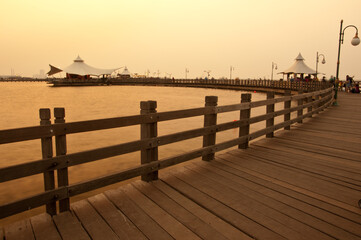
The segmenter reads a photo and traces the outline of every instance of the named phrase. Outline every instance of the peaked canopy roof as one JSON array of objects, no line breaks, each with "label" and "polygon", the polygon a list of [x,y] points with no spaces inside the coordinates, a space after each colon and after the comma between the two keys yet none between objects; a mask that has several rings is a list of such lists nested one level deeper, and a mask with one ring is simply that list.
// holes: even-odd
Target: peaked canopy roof
[{"label": "peaked canopy roof", "polygon": [[131,75],[131,74],[126,66],[125,65],[123,72],[119,75]]},{"label": "peaked canopy roof", "polygon": [[282,72],[279,73],[287,74],[291,73],[300,74],[314,74],[312,75],[316,74],[316,71],[307,66],[304,62],[305,59],[302,56],[300,52],[299,54],[296,58],[294,64],[290,67]]},{"label": "peaked canopy roof", "polygon": [[120,68],[110,69],[99,69],[91,66],[83,62],[85,61],[79,57],[81,56],[78,56],[71,65],[68,66],[62,69],[53,66],[49,64],[50,68],[51,68],[49,72],[47,73],[49,76],[60,72],[63,71],[69,74],[73,74],[82,76],[89,75],[97,76],[104,75],[109,75],[113,72]]}]

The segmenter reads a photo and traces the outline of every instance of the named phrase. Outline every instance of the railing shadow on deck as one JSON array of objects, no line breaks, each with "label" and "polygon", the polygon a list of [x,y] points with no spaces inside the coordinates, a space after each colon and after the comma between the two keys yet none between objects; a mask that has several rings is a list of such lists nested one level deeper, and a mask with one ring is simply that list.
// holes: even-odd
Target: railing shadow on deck
[{"label": "railing shadow on deck", "polygon": [[[0,144],[4,144],[37,139],[41,139],[42,151],[42,159],[22,164],[5,167],[0,169],[0,183],[41,173],[44,175],[44,192],[36,195],[4,204],[0,206],[0,219],[37,207],[46,205],[46,210],[51,216],[70,209],[69,198],[79,194],[135,177],[141,176],[143,181],[150,181],[158,179],[158,170],[199,157],[206,161],[212,160],[216,152],[235,146],[244,149],[248,147],[249,141],[262,136],[273,137],[273,132],[282,128],[289,130],[292,123],[301,122],[305,118],[311,117],[331,105],[333,101],[333,87],[321,90],[293,95],[288,89],[282,97],[274,98],[274,92],[267,92],[267,100],[251,102],[251,94],[242,94],[240,103],[223,106],[217,106],[217,96],[206,96],[204,107],[183,110],[163,112],[156,112],[156,101],[149,101],[141,102],[141,115],[65,123],[65,108],[54,108],[55,121],[51,123],[51,109],[40,109],[40,126],[4,130],[0,130]],[[67,154],[66,135],[70,134],[139,125],[142,131],[140,140],[125,143],[71,154]],[[141,151],[141,162],[140,166],[132,168],[109,175],[70,185],[68,179],[68,167],[95,161],[136,151]],[[187,118],[197,116],[204,116],[204,127],[162,136],[157,135],[158,122]],[[158,160],[158,146],[168,144],[203,136],[203,147],[180,155]],[[216,144],[216,132],[239,128],[239,137],[231,140]],[[225,123],[217,124],[217,115],[223,113],[233,111],[240,111],[240,120]],[[250,125],[262,121],[266,121],[266,128],[252,133],[249,132]],[[266,106],[267,111],[264,115],[251,117],[251,108]],[[274,104],[284,102],[284,110],[274,111]],[[274,118],[283,115],[284,121],[274,125]],[[55,138],[56,156],[53,156],[53,142]],[[299,106],[291,107],[291,101],[297,101]],[[57,171],[57,178],[58,186],[55,188],[55,171]],[[291,112],[297,112],[297,117],[291,119]]]}]

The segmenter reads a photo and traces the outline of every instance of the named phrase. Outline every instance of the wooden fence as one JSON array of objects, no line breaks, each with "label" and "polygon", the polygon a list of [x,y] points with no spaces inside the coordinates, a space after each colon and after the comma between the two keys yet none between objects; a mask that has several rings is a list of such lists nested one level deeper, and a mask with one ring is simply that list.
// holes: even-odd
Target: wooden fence
[{"label": "wooden fence", "polygon": [[[232,147],[247,148],[249,141],[265,135],[272,138],[274,131],[282,128],[290,130],[290,125],[315,114],[327,107],[333,102],[333,87],[312,92],[293,95],[288,90],[283,97],[274,98],[274,92],[268,92],[266,100],[251,102],[251,94],[242,94],[240,103],[223,106],[217,106],[217,96],[206,96],[204,107],[183,110],[163,112],[156,112],[156,101],[149,101],[141,102],[141,115],[65,123],[65,112],[64,108],[54,108],[55,121],[51,123],[51,109],[40,109],[40,126],[4,130],[0,130],[0,144],[4,144],[36,139],[41,139],[42,153],[42,159],[22,164],[5,167],[0,169],[0,183],[41,173],[44,177],[44,192],[24,199],[14,201],[0,206],[0,219],[5,217],[40,206],[46,205],[46,211],[52,215],[69,210],[69,198],[76,195],[128,179],[139,176],[145,181],[151,181],[158,178],[158,170],[199,157],[206,161],[212,160],[216,152]],[[120,144],[71,154],[67,154],[66,136],[70,134],[139,125],[142,131],[140,140]],[[68,167],[95,161],[136,151],[141,151],[141,164],[137,167],[132,168],[109,175],[70,185],[68,181]],[[162,136],[157,135],[158,122],[187,118],[204,115],[204,127]],[[158,160],[158,146],[168,144],[203,136],[203,147],[180,155]],[[231,140],[216,144],[216,133],[235,128],[239,128],[239,137]],[[223,113],[233,111],[240,111],[240,117],[238,121],[217,124],[217,115]],[[265,106],[267,110],[265,115],[251,117],[251,108]],[[266,121],[266,128],[250,133],[250,125],[262,121]],[[284,102],[284,109],[275,111],[274,104]],[[284,121],[274,125],[274,118],[283,115]],[[53,150],[53,142],[55,138],[56,153],[54,157]],[[297,112],[297,117],[291,119],[291,112]],[[56,171],[58,185],[56,188],[54,171]],[[291,101],[297,101],[297,106],[291,107]],[[58,211],[56,205],[59,201]]]},{"label": "wooden fence", "polygon": [[331,86],[329,82],[322,82],[316,81],[312,82],[294,81],[282,81],[260,80],[253,80],[249,79],[245,80],[209,79],[208,80],[202,79],[183,79],[139,78],[119,79],[121,78],[110,78],[108,79],[93,79],[82,81],[75,79],[67,80],[69,79],[52,79],[48,81],[55,86],[71,86],[75,85],[79,86],[90,85],[101,85],[105,84],[112,85],[162,85],[169,86],[192,87],[222,88],[233,89],[245,89],[243,88],[253,89],[257,88],[272,89],[291,90],[296,91],[301,90],[309,92],[327,88]]}]

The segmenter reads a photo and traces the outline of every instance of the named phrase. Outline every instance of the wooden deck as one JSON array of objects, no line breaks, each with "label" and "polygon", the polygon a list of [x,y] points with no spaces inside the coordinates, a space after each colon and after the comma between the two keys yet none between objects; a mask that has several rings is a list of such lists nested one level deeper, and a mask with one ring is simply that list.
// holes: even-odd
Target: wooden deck
[{"label": "wooden deck", "polygon": [[4,232],[0,231],[0,239],[83,239],[256,239],[361,239],[361,210],[358,205],[361,194],[361,94],[339,94],[338,106],[332,107],[302,124],[294,125],[290,131],[279,131],[274,138],[263,139],[253,143],[245,150],[232,150],[216,156],[216,160],[209,162],[199,161],[167,171],[160,171],[160,180],[150,183],[139,181],[72,204],[72,212],[66,212],[53,217],[43,214],[5,227]]}]

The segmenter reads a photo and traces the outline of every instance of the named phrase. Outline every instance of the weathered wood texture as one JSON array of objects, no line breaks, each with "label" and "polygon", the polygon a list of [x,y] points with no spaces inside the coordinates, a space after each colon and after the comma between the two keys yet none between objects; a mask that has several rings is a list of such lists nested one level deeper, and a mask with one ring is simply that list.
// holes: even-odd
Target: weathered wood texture
[{"label": "weathered wood texture", "polygon": [[[264,135],[271,137],[276,130],[286,127],[328,107],[331,103],[331,89],[325,89],[315,92],[307,93],[300,95],[288,96],[277,98],[270,97],[266,100],[250,102],[250,94],[242,94],[242,103],[225,106],[216,107],[215,97],[206,97],[213,101],[206,100],[206,107],[202,108],[159,113],[156,112],[156,101],[141,102],[141,116],[139,114],[141,130],[141,140],[66,155],[66,134],[77,132],[76,130],[69,131],[75,123],[65,123],[65,111],[62,107],[54,109],[55,123],[50,126],[50,109],[41,109],[42,127],[48,127],[51,134],[42,136],[43,146],[43,159],[0,169],[0,182],[8,181],[14,179],[41,173],[45,175],[44,181],[47,191],[26,199],[18,200],[0,206],[0,217],[4,217],[45,204],[53,207],[46,211],[52,215],[56,214],[55,202],[59,200],[59,211],[61,212],[69,210],[69,198],[76,195],[141,175],[143,181],[157,180],[158,170],[164,168],[202,156],[206,160],[212,160],[215,153],[234,146],[247,147],[248,142]],[[120,171],[111,175],[103,176],[83,182],[69,185],[67,168],[72,166],[132,152],[141,150],[141,165],[137,167]],[[157,122],[169,119],[182,118],[201,114],[205,116],[204,127],[157,137]],[[164,145],[200,136],[204,136],[204,145],[200,148],[183,154],[158,161],[158,146]],[[294,100],[298,100],[319,95],[325,96],[325,98],[290,108],[274,111],[274,104]],[[234,128],[240,128],[240,134],[238,138],[215,144],[216,132],[228,130]],[[313,111],[284,122],[274,124],[274,118],[295,111],[300,111],[312,105],[316,107]],[[217,124],[217,113],[222,112],[237,111],[241,110],[240,121]],[[249,134],[249,125],[263,120],[267,121],[266,128]],[[250,108],[267,106],[267,114],[250,118]],[[56,156],[52,158],[52,134],[56,137]],[[54,189],[54,170],[58,170],[58,188]],[[121,122],[133,117],[124,117],[116,120]],[[87,130],[95,130],[94,126]],[[108,122],[109,118],[102,121]],[[85,132],[85,127],[80,129]]]},{"label": "weathered wood texture", "polygon": [[[42,137],[41,140],[42,158],[44,159],[51,158],[53,155],[53,151],[52,138],[50,137]],[[54,171],[46,171],[43,173],[44,185],[44,190],[47,191],[55,189],[55,182]],[[51,125],[51,121],[50,120],[51,116],[50,109],[40,109],[39,111],[40,121],[40,125],[42,126]],[[56,208],[56,201],[53,201],[46,204],[46,212],[52,215],[55,215],[57,211]]]},{"label": "weathered wood texture", "polygon": [[[64,134],[60,135],[55,136],[56,154],[56,156],[63,156],[67,154],[66,135]],[[66,167],[64,168],[58,169],[57,174],[58,172],[58,187],[69,186],[68,168]],[[54,123],[57,124],[65,123],[65,109],[63,108],[54,108]],[[59,201],[59,212],[69,211],[70,207],[70,198],[66,198]]]},{"label": "weathered wood texture", "polygon": [[52,218],[45,214],[4,227],[4,239],[40,239],[46,235],[56,240],[60,236],[64,239],[158,239],[299,239],[361,239],[361,210],[357,204],[361,196],[361,152],[359,145],[361,138],[361,126],[359,122],[361,115],[361,96],[341,93],[338,100],[339,106],[329,108],[313,118],[303,119],[305,123],[292,126],[290,131],[276,132],[273,138],[264,138],[251,144],[247,149],[235,149],[216,156],[213,161],[194,161],[184,166],[160,172],[160,179],[152,182],[137,181],[114,190],[109,191],[72,204],[72,212],[64,212]]},{"label": "weathered wood texture", "polygon": [[[213,126],[217,124],[217,113],[210,113],[212,114],[208,114],[204,115],[204,127],[206,127]],[[211,133],[203,136],[203,147],[213,146],[216,142],[216,131]],[[205,101],[205,108],[212,109],[213,109],[217,106],[218,98],[217,96],[206,96]],[[209,153],[211,154],[204,155],[202,156],[202,160],[208,161],[213,160],[215,155],[214,153]]]}]

